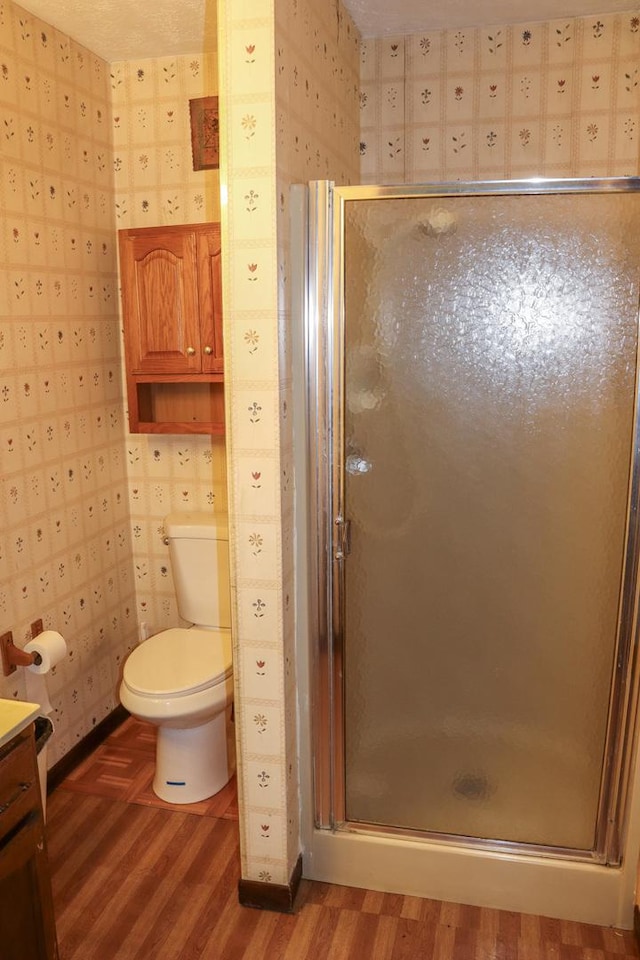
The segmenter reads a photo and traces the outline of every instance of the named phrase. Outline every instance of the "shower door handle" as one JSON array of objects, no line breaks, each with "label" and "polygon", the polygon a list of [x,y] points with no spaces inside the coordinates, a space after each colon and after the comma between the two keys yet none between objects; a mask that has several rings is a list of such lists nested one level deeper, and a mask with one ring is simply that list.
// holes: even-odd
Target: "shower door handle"
[{"label": "shower door handle", "polygon": [[372,470],[372,464],[370,461],[356,453],[347,456],[345,464],[346,471],[351,475],[355,475],[367,473]]},{"label": "shower door handle", "polygon": [[336,527],[337,537],[337,541],[334,556],[335,560],[343,560],[350,554],[351,548],[351,524],[349,520],[345,520],[342,516],[337,516],[334,522]]}]

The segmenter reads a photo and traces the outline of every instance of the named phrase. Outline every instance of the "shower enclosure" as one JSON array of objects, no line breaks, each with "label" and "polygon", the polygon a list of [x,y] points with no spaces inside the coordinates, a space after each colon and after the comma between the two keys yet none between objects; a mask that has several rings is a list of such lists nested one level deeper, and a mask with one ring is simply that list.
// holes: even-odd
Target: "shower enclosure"
[{"label": "shower enclosure", "polygon": [[310,186],[307,333],[311,541],[310,582],[320,587],[311,597],[313,732],[315,828],[309,840],[309,875],[359,885],[608,923],[629,923],[637,854],[637,826],[632,800],[636,684],[638,310],[640,294],[640,180],[455,184],[408,188]]}]

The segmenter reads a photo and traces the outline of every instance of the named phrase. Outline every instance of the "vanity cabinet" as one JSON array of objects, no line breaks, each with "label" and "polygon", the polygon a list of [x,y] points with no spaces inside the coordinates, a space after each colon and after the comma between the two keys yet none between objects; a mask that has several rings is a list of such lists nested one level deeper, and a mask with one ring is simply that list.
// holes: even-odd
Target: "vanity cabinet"
[{"label": "vanity cabinet", "polygon": [[224,428],[223,362],[220,224],[215,223],[119,230],[119,246],[129,420],[131,432],[160,433],[222,433]]},{"label": "vanity cabinet", "polygon": [[34,725],[29,726],[0,748],[0,955],[3,960],[57,960],[58,956],[49,868],[48,864],[35,744]]}]

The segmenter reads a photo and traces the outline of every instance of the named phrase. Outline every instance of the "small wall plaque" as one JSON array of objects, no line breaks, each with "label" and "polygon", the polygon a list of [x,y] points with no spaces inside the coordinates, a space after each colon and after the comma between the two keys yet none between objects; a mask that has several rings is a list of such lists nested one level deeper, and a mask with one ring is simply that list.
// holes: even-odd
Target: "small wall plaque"
[{"label": "small wall plaque", "polygon": [[189,100],[193,167],[194,171],[208,169],[215,169],[219,167],[219,125],[218,96],[201,98]]}]

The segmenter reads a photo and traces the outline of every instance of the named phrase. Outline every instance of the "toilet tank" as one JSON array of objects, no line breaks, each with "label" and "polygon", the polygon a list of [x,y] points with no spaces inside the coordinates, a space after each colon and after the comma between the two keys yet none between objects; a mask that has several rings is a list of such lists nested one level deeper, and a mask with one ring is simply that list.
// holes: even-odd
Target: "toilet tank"
[{"label": "toilet tank", "polygon": [[228,528],[225,520],[212,514],[201,512],[170,513],[165,519],[164,528],[168,543],[171,568],[177,599],[178,612],[183,619],[199,626],[231,628],[230,602]]}]

